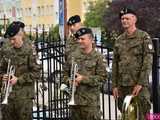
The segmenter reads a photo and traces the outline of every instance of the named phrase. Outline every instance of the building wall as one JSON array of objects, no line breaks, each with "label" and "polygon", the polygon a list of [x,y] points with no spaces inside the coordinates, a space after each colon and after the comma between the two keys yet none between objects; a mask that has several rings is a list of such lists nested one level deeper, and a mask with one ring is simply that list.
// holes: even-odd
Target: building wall
[{"label": "building wall", "polygon": [[82,13],[82,4],[83,0],[67,0],[67,18],[68,18],[76,14],[80,15],[82,17],[83,16]]},{"label": "building wall", "polygon": [[[34,27],[38,26],[41,29],[44,23],[45,27],[50,27],[50,26],[58,24],[59,16],[58,14],[59,10],[58,10],[59,8],[58,3],[59,5],[59,0],[6,0],[0,0],[0,15],[1,19],[6,13],[6,17],[11,20],[9,21],[18,20],[22,21],[26,24],[26,28],[29,29],[30,26]],[[72,16],[77,14],[81,16],[82,21],[84,21],[85,17],[85,13],[87,12],[88,6],[88,2],[91,1],[97,1],[95,0],[66,0],[67,6],[67,19]],[[15,7],[15,13],[16,15],[14,19],[13,15],[13,7]]]},{"label": "building wall", "polygon": [[69,17],[77,14],[80,15],[80,16],[83,22],[85,19],[85,14],[87,11],[89,4],[90,1],[92,2],[96,2],[98,0],[78,0],[79,1],[75,0],[67,0],[67,11],[68,9],[67,14],[67,18],[69,18]]},{"label": "building wall", "polygon": [[23,10],[23,14],[22,19],[29,29],[29,26],[36,27],[37,25],[41,29],[44,24],[45,28],[50,28],[48,27],[53,26],[57,24],[57,20],[56,16],[58,8],[53,8],[58,6],[53,4],[55,3],[54,1],[56,0],[21,0],[21,6]]}]

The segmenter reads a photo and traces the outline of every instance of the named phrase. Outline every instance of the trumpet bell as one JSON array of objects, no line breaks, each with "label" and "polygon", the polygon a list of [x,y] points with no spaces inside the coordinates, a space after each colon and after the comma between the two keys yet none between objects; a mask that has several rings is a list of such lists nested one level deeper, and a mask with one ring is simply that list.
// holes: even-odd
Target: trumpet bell
[{"label": "trumpet bell", "polygon": [[8,104],[8,100],[6,96],[2,103],[4,105]]}]

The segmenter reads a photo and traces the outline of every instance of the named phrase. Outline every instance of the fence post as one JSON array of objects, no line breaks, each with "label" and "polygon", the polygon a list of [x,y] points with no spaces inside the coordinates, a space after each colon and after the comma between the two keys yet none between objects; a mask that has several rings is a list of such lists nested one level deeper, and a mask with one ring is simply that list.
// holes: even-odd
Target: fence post
[{"label": "fence post", "polygon": [[160,99],[160,96],[158,94],[158,90],[160,86],[159,85],[160,81],[159,80],[159,61],[160,63],[159,58],[159,45],[160,39],[158,38],[153,38],[153,43],[155,52],[154,52],[153,56],[153,60],[152,73],[152,87],[153,93],[152,91],[153,95],[153,112],[155,113],[159,113],[160,111],[160,101],[159,103]]}]

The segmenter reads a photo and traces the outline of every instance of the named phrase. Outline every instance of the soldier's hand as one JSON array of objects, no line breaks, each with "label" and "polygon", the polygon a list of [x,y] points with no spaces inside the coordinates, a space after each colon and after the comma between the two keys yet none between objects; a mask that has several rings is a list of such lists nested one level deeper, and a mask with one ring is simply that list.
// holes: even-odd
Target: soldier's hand
[{"label": "soldier's hand", "polygon": [[140,92],[142,88],[142,85],[136,85],[133,89],[132,94],[133,96],[137,96]]},{"label": "soldier's hand", "polygon": [[73,86],[73,82],[75,81],[75,86],[78,86],[79,83],[75,80],[69,82],[71,86],[72,84]]},{"label": "soldier's hand", "polygon": [[78,73],[76,73],[76,80],[75,78],[77,86],[81,83],[80,82],[84,79],[84,76]]},{"label": "soldier's hand", "polygon": [[114,88],[113,89],[113,95],[116,100],[119,96],[118,93],[118,88],[116,87]]},{"label": "soldier's hand", "polygon": [[17,83],[18,78],[16,76],[12,75],[10,81],[11,84],[14,85]]},{"label": "soldier's hand", "polygon": [[3,82],[4,81],[8,80],[8,74],[4,74],[2,78]]}]

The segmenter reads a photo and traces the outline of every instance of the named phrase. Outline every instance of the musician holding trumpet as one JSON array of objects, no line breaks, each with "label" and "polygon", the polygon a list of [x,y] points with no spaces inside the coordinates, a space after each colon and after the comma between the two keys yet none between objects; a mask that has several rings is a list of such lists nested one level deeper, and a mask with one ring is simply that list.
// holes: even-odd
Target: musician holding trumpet
[{"label": "musician holding trumpet", "polygon": [[[13,75],[11,75],[10,83],[12,86],[16,84],[17,82],[17,77]],[[2,78],[3,81],[7,81],[9,76],[6,74],[4,74]]]},{"label": "musician holding trumpet", "polygon": [[[71,120],[100,120],[101,116],[100,109],[100,88],[104,79],[105,81],[107,77],[106,66],[106,61],[104,60],[102,55],[94,49],[93,45],[94,41],[94,37],[92,32],[91,29],[87,28],[81,28],[76,32],[75,36],[77,39],[77,43],[78,41],[81,50],[79,54],[76,52],[71,54],[74,58],[74,63],[77,65],[74,67],[78,69],[75,70],[74,80],[70,81],[70,83],[75,84],[74,98],[74,102],[72,98],[70,102],[69,102],[71,113]],[[67,61],[66,64],[67,69],[68,67],[68,71],[66,71],[66,73],[70,73],[70,69],[72,65],[71,61]],[[69,74],[65,74],[63,83],[67,84],[69,78]],[[67,78],[68,76],[68,79],[64,79]]]},{"label": "musician holding trumpet", "polygon": [[24,30],[25,24],[19,21],[14,21],[8,27],[4,36],[6,39],[6,41],[0,51],[1,56],[0,61],[0,79],[2,83],[2,88],[4,84],[5,85],[4,89],[1,89],[2,99],[2,120],[31,120],[32,118],[32,100],[34,96],[34,81],[39,79],[40,73],[40,68],[38,64],[36,62],[36,56],[35,56],[33,51],[31,42],[25,38],[25,34]]}]

